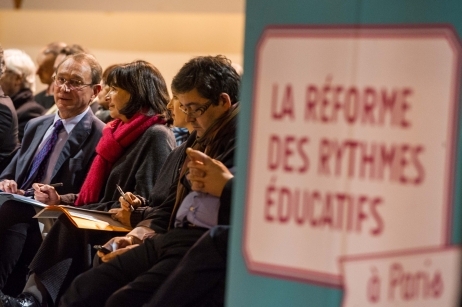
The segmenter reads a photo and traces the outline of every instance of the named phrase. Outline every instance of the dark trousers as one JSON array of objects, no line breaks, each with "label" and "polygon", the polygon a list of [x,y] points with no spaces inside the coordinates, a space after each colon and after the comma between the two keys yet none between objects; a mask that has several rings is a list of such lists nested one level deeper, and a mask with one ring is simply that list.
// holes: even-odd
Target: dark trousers
[{"label": "dark trousers", "polygon": [[45,288],[48,302],[52,304],[57,302],[59,298],[76,276],[87,270],[91,267],[92,260],[96,252],[92,247],[94,244],[103,244],[115,236],[125,235],[125,233],[106,231],[79,229],[64,215],[61,215],[50,230],[35,256],[30,265],[30,271],[35,273],[35,280]]},{"label": "dark trousers", "polygon": [[206,230],[191,228],[187,229],[175,228],[167,233],[157,235],[135,248],[128,251],[109,262],[100,265],[78,276],[61,299],[61,305],[66,306],[113,306],[140,306],[149,301],[152,296],[178,264],[189,249],[204,234]]},{"label": "dark trousers", "polygon": [[204,234],[185,255],[179,264],[164,282],[147,305],[149,307],[168,307],[172,306],[179,307],[202,307],[223,306],[224,304],[228,238],[229,226],[216,226]]},{"label": "dark trousers", "polygon": [[38,220],[32,217],[37,213],[32,205],[27,204],[10,200],[3,203],[0,207],[0,288],[4,293],[15,296],[21,293],[26,281],[26,277],[28,273],[28,266],[36,253],[42,241]]}]

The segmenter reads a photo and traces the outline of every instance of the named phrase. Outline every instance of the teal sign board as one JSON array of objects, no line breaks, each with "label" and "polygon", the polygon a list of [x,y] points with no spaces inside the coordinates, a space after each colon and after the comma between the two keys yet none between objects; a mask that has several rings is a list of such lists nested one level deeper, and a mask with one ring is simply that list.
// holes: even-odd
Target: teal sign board
[{"label": "teal sign board", "polygon": [[241,98],[243,108],[240,117],[237,184],[234,196],[233,221],[228,271],[227,306],[455,306],[459,303],[461,242],[460,147],[460,83],[462,48],[460,43],[462,4],[455,1],[292,1],[249,1],[246,10],[245,70]]}]

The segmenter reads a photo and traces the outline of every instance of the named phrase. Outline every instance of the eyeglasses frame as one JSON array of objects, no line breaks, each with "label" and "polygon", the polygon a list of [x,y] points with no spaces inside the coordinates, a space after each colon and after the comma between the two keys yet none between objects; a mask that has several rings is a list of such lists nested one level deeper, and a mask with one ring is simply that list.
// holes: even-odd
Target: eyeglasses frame
[{"label": "eyeglasses frame", "polygon": [[[83,83],[77,87],[70,85],[69,82],[72,79],[68,79],[61,77],[58,78],[66,80],[61,84],[58,83],[56,74],[53,76],[52,77],[53,81],[56,86],[60,87],[64,85],[70,90],[76,90],[78,91],[82,89],[87,86],[92,86],[96,85],[92,83],[88,84],[85,84]],[[77,80],[75,80],[81,82],[83,81]]]},{"label": "eyeglasses frame", "polygon": [[[184,110],[181,105],[179,108],[182,112],[188,116],[193,118],[197,118],[203,115],[207,110],[213,103],[212,99],[211,101],[210,99],[208,102],[203,105],[202,105],[195,110],[193,111]],[[196,116],[196,115],[193,114],[197,112],[200,112],[200,114]],[[189,107],[190,106],[186,107],[189,108]]]}]

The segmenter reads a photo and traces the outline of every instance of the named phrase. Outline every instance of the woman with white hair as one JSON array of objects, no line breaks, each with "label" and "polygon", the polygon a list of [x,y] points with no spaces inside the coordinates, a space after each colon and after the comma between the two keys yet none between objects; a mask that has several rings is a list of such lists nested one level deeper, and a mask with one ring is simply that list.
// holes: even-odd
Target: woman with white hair
[{"label": "woman with white hair", "polygon": [[0,78],[0,85],[4,93],[12,99],[18,118],[18,125],[19,139],[21,142],[23,135],[25,126],[30,119],[37,117],[43,114],[45,109],[35,101],[33,93],[35,89],[35,77],[36,67],[30,56],[23,51],[16,49],[5,49],[4,53],[5,69]]}]

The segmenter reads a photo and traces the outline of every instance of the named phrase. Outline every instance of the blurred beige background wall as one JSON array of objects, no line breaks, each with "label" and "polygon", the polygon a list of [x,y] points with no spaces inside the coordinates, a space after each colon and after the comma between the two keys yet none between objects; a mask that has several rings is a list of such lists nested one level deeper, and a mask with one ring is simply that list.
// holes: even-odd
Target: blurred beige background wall
[{"label": "blurred beige background wall", "polygon": [[[228,0],[232,4],[219,0],[202,0],[198,1],[180,0],[163,1],[157,0],[138,0],[124,1],[116,0],[111,2],[105,1],[82,0],[75,3],[68,0],[53,1],[47,0],[23,0],[21,10],[14,9],[13,0],[0,0],[0,43],[3,48],[16,48],[24,50],[35,60],[41,48],[48,43],[54,41],[63,41],[67,43],[78,43],[91,51],[99,60],[103,68],[111,64],[131,61],[137,59],[143,59],[151,62],[162,72],[168,84],[181,66],[193,56],[202,55],[224,54],[234,62],[242,64],[242,57],[244,37],[244,7],[243,0]],[[37,77],[37,91],[44,88]],[[55,3],[59,3],[59,7],[54,9]],[[217,7],[217,3],[224,4]]]}]

